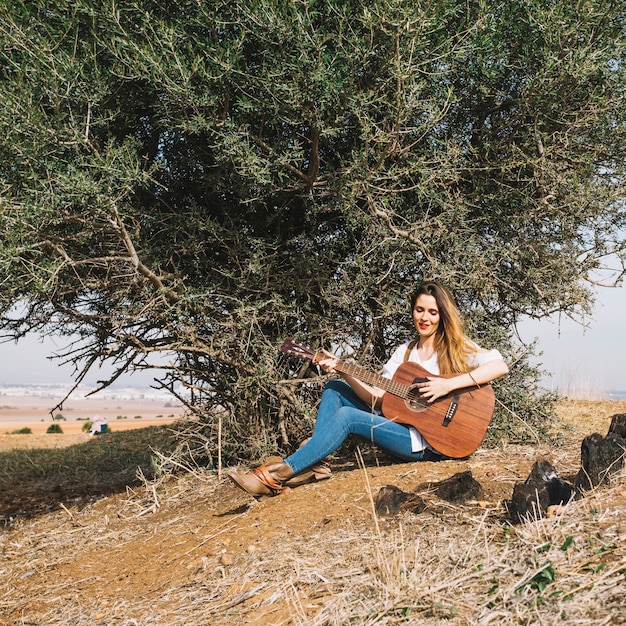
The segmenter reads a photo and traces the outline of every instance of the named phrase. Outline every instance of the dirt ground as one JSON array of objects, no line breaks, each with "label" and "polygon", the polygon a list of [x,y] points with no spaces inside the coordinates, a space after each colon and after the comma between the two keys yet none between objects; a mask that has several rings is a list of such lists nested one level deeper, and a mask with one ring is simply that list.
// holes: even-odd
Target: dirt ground
[{"label": "dirt ground", "polygon": [[[593,432],[606,434],[612,413],[626,412],[626,402],[605,404],[591,402],[573,412],[563,407],[564,437],[559,446],[534,442],[492,450],[480,449],[468,459],[440,462],[390,464],[371,450],[364,450],[364,466],[354,458],[334,459],[331,479],[305,485],[279,497],[255,499],[235,488],[221,473],[200,468],[194,473],[79,506],[63,501],[61,510],[29,520],[18,520],[0,532],[0,625],[27,624],[153,624],[172,626],[179,624],[437,624],[626,623],[626,616],[607,599],[604,613],[587,613],[581,590],[594,587],[586,582],[571,582],[581,604],[554,621],[520,615],[523,596],[507,582],[528,574],[515,553],[506,555],[512,533],[533,551],[555,533],[578,537],[577,532],[590,535],[587,526],[565,531],[565,521],[548,529],[543,522],[531,530],[508,530],[506,504],[515,483],[525,480],[535,460],[549,459],[563,479],[573,478],[580,465],[580,440]],[[576,505],[577,525],[589,518],[598,537],[601,532],[617,534],[607,566],[621,580],[606,594],[626,593],[624,540],[626,536],[626,488],[623,482],[600,496],[604,514],[598,515],[598,503]],[[384,519],[373,514],[373,501],[378,488],[392,484],[408,492],[419,490],[428,505],[425,513]],[[424,486],[468,469],[483,488],[480,498],[460,506],[439,500]],[[429,608],[411,592],[412,604],[406,604],[404,576],[419,576],[422,569],[429,579],[410,583],[429,590]],[[490,594],[502,602],[477,606],[471,590],[479,571]],[[587,575],[562,548],[551,553],[552,562],[567,557],[558,571]],[[480,564],[464,570],[462,563],[474,558],[475,551],[483,556]],[[595,581],[596,594],[602,590],[599,572]],[[452,569],[443,570],[443,561],[454,561]],[[537,605],[527,615],[539,616]],[[560,585],[569,579],[562,572]]]}]

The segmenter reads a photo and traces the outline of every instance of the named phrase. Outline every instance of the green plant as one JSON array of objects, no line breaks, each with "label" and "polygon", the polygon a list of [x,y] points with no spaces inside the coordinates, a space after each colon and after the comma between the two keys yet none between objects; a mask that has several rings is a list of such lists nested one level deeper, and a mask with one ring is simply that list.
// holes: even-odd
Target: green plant
[{"label": "green plant", "polygon": [[[500,348],[513,366],[511,375],[497,383],[498,411],[489,437],[518,441],[542,434],[537,426],[550,418],[549,401],[537,401],[532,352],[519,344],[514,325],[524,316],[576,315],[592,309],[594,274],[610,254],[623,261],[626,125],[623,8],[614,1],[563,2],[357,1],[123,3],[123,11],[90,1],[14,0],[0,3],[0,162],[2,166],[0,334],[17,338],[34,329],[69,339],[59,358],[73,363],[79,383],[92,366],[107,361],[115,366],[104,387],[125,371],[152,367],[145,354],[168,354],[168,364],[158,368],[164,389],[182,379],[192,392],[193,411],[204,417],[214,451],[218,419],[224,454],[254,456],[263,441],[270,449],[295,447],[309,427],[307,412],[317,402],[322,379],[315,368],[291,364],[276,348],[286,335],[298,332],[317,347],[337,346],[363,364],[377,369],[393,347],[412,334],[405,295],[424,277],[441,279],[452,289],[480,346]],[[16,301],[29,303],[15,313]]]},{"label": "green plant", "polygon": [[56,424],[52,424],[47,428],[46,433],[51,434],[60,434],[64,433],[60,425],[55,423]]},{"label": "green plant", "polygon": [[11,431],[10,434],[32,434],[32,432],[31,428],[27,427],[24,427],[18,430]]},{"label": "green plant", "polygon": [[527,588],[531,589],[540,593],[543,592],[548,585],[554,582],[555,578],[555,571],[551,562],[547,561],[532,577],[524,582],[514,590],[516,593],[520,593]]}]

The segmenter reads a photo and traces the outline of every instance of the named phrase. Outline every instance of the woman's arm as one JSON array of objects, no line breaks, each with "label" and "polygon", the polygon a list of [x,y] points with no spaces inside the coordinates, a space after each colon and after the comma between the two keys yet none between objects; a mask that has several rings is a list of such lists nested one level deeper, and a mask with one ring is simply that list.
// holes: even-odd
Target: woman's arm
[{"label": "woman's arm", "polygon": [[505,362],[500,359],[495,359],[487,362],[477,367],[468,373],[459,374],[450,378],[436,377],[430,377],[426,383],[417,384],[420,394],[430,402],[446,395],[457,389],[479,386],[486,384],[508,373],[509,369]]}]

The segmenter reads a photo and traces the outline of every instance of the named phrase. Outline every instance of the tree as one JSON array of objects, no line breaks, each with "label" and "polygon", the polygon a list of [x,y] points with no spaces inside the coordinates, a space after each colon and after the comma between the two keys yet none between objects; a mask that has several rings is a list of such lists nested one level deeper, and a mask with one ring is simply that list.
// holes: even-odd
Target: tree
[{"label": "tree", "polygon": [[[104,387],[125,371],[148,367],[151,353],[168,354],[172,359],[157,375],[160,384],[171,389],[181,381],[190,392],[190,407],[207,422],[213,446],[218,419],[225,419],[226,455],[293,446],[305,432],[320,379],[313,367],[285,360],[277,349],[284,336],[295,334],[318,345],[333,346],[376,368],[393,345],[409,336],[406,295],[423,276],[444,280],[467,312],[471,334],[484,345],[498,345],[515,364],[512,375],[497,388],[509,409],[538,424],[537,372],[529,367],[513,331],[520,316],[583,312],[594,297],[589,282],[608,254],[621,260],[617,283],[624,274],[624,12],[616,2],[585,0],[578,3],[514,0],[494,6],[484,2],[379,0],[375,2],[296,0],[146,2],[121,5],[110,0],[15,0],[0,7],[0,56],[2,224],[0,322],[5,338],[37,331],[77,338],[60,357],[75,363],[77,383],[94,364],[107,359],[118,369]],[[501,431],[513,427],[503,412],[496,423]]]}]

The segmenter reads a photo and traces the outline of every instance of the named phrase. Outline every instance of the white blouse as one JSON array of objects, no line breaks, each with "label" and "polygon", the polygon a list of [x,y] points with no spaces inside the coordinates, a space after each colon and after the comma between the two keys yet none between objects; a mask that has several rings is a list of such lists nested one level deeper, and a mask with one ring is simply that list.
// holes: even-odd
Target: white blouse
[{"label": "white blouse", "polygon": [[[396,348],[388,361],[383,367],[382,376],[392,379],[399,365],[405,362],[405,354],[410,342],[406,342]],[[475,344],[477,350],[470,356],[469,365],[472,367],[477,367],[494,360],[504,360],[501,354],[497,349],[488,350],[484,350]],[[440,373],[438,363],[438,356],[436,352],[428,359],[422,360],[419,355],[417,345],[415,345],[410,353],[408,361],[417,363],[432,375],[437,375]],[[417,430],[412,426],[408,426],[411,437],[412,447],[412,452],[419,452],[430,447]]]}]

